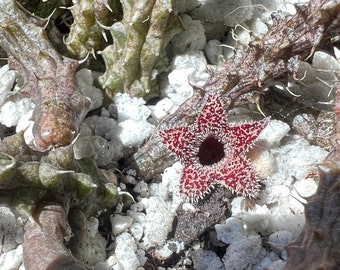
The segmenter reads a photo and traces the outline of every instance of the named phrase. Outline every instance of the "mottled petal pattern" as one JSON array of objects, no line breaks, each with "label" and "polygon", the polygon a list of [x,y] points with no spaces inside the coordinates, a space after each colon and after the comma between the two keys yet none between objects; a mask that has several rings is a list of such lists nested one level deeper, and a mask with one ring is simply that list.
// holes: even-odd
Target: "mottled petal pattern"
[{"label": "mottled petal pattern", "polygon": [[269,120],[270,119],[266,118],[260,121],[249,123],[244,123],[234,126],[227,126],[224,128],[224,132],[230,140],[229,140],[231,145],[235,150],[235,154],[237,155],[242,152],[249,150],[249,148],[257,138],[262,130],[267,126]]},{"label": "mottled petal pattern", "polygon": [[202,108],[201,112],[193,125],[186,127],[181,127],[160,131],[159,134],[161,140],[169,150],[176,154],[183,164],[184,168],[181,178],[180,189],[182,194],[192,200],[196,200],[203,197],[214,185],[219,184],[224,186],[236,193],[244,196],[248,198],[257,198],[260,189],[259,180],[245,154],[253,145],[260,133],[266,126],[269,120],[268,118],[255,122],[229,125],[227,121],[227,117],[223,109],[223,102],[217,94],[209,94]]},{"label": "mottled petal pattern", "polygon": [[197,119],[197,122],[196,131],[199,132],[209,129],[220,128],[220,125],[223,124],[224,116],[224,112],[222,103],[220,99],[217,95],[209,95],[205,104],[203,107],[201,112]]},{"label": "mottled petal pattern", "polygon": [[238,156],[231,160],[230,160],[226,166],[224,166],[215,172],[214,176],[214,180],[220,184],[237,193],[250,198],[257,197],[260,189],[260,185],[258,183],[257,178],[253,169],[247,160],[240,156]]},{"label": "mottled petal pattern", "polygon": [[178,128],[170,129],[159,132],[159,137],[160,135],[161,140],[166,147],[175,154],[183,161],[187,160],[187,159],[190,154],[190,150],[192,139],[193,141],[195,137],[194,135],[189,128],[185,127],[180,127]]},{"label": "mottled petal pattern", "polygon": [[199,198],[203,196],[205,194],[209,192],[213,185],[212,180],[209,174],[210,173],[206,171],[196,167],[192,164],[184,166],[181,179],[181,184],[180,188],[182,193],[186,196],[190,198]]}]

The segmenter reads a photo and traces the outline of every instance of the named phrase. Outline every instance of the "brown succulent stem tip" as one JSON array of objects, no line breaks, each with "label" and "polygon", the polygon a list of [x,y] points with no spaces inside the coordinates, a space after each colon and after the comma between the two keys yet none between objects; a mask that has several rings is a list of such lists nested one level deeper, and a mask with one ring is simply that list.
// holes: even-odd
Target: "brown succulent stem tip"
[{"label": "brown succulent stem tip", "polygon": [[36,107],[33,116],[35,122],[33,127],[34,143],[38,150],[45,150],[53,146],[64,146],[70,144],[74,138],[79,128],[81,122],[88,111],[90,105],[90,101],[80,93],[75,76],[75,71],[78,65],[78,61],[61,56],[53,47],[48,39],[44,29],[44,21],[29,15],[20,8],[14,0],[0,0],[0,46],[4,48],[10,57],[9,64],[12,69],[18,70],[23,79],[23,84],[20,91],[34,100]]}]

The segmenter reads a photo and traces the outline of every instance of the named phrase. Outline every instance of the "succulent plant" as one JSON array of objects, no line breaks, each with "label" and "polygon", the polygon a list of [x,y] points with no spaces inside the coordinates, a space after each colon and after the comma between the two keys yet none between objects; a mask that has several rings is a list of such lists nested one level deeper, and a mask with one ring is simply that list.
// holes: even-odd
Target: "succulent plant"
[{"label": "succulent plant", "polygon": [[173,11],[173,5],[171,0],[163,1],[133,1],[130,0],[122,2],[123,12],[123,19],[113,24],[109,29],[113,40],[113,44],[105,48],[102,53],[106,66],[106,71],[98,80],[103,89],[111,96],[120,91],[126,92],[135,97],[140,97],[149,98],[153,96],[157,93],[156,79],[157,75],[167,67],[167,59],[165,53],[165,47],[173,36],[180,31],[181,27],[180,21]]},{"label": "succulent plant", "polygon": [[[93,156],[77,160],[74,156],[72,143],[89,108],[90,101],[80,93],[75,76],[75,72],[78,62],[60,55],[53,47],[48,39],[44,29],[44,20],[38,19],[22,9],[14,0],[1,0],[0,21],[0,45],[8,52],[10,68],[17,70],[23,79],[20,92],[32,98],[36,105],[33,117],[35,122],[33,127],[34,145],[27,145],[22,132],[6,137],[0,143],[0,202],[9,205],[13,211],[22,217],[28,219],[24,227],[24,255],[26,269],[44,269],[49,267],[59,269],[67,266],[68,269],[87,269],[74,259],[72,255],[64,245],[64,238],[67,233],[65,229],[68,222],[68,213],[73,209],[77,209],[87,216],[97,216],[98,211],[104,211],[115,207],[119,199],[118,191],[115,183],[109,182],[98,167]],[[52,245],[54,252],[50,253]]]},{"label": "succulent plant", "polygon": [[72,12],[73,22],[70,27],[70,32],[66,37],[64,41],[66,45],[69,54],[76,59],[84,59],[90,52],[94,55],[100,50],[102,50],[109,44],[103,26],[110,26],[114,21],[119,19],[121,15],[121,6],[120,2],[116,0],[112,1],[104,0],[84,0],[82,1],[74,1],[74,5],[68,9]]}]

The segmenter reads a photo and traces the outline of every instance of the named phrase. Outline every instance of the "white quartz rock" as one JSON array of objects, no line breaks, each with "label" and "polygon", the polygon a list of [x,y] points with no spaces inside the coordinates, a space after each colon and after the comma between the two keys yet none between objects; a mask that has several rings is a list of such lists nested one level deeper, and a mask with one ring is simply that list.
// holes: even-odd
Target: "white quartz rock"
[{"label": "white quartz rock", "polygon": [[118,133],[118,137],[123,146],[129,147],[138,146],[144,142],[144,140],[148,138],[152,133],[155,128],[155,126],[151,124],[146,121],[138,121],[130,119],[119,123],[118,127],[119,125],[120,130]]},{"label": "white quartz rock", "polygon": [[225,243],[225,244],[229,244],[236,240],[246,236],[248,234],[246,230],[244,229],[244,225],[242,221],[240,219],[233,217],[231,217],[226,220],[225,224],[217,224],[215,225],[216,235],[217,239]]},{"label": "white quartz rock", "polygon": [[270,211],[266,205],[261,205],[255,204],[255,205],[252,209],[246,210],[245,207],[246,203],[244,198],[240,197],[238,197],[233,200],[231,204],[232,210],[232,216],[240,219],[246,224],[248,229],[253,230],[258,232],[266,230],[268,226],[270,214]]},{"label": "white quartz rock", "polygon": [[236,240],[229,245],[224,256],[222,260],[225,266],[225,269],[252,269],[248,267],[250,267],[261,259],[261,255],[263,252],[262,241],[260,235],[249,235],[249,236]]},{"label": "white quartz rock", "polygon": [[23,260],[23,249],[22,245],[20,245],[15,249],[0,254],[0,269],[3,270],[9,270],[18,269],[18,267],[22,264]]},{"label": "white quartz rock", "polygon": [[274,146],[279,145],[282,138],[287,135],[290,130],[290,129],[289,125],[279,120],[270,120],[268,124],[265,128],[260,134],[258,138],[258,140],[265,140],[270,146]]},{"label": "white quartz rock", "polygon": [[223,270],[225,269],[224,265],[221,260],[216,254],[216,253],[210,250],[207,250],[199,249],[194,251],[193,251],[192,255],[193,265],[195,270]]},{"label": "white quartz rock", "polygon": [[214,39],[208,41],[204,49],[205,53],[206,53],[207,57],[211,64],[217,65],[219,61],[219,56],[220,58],[223,54],[221,44],[222,43],[218,40]]},{"label": "white quartz rock", "polygon": [[115,214],[110,216],[110,220],[112,225],[112,231],[114,235],[118,235],[123,232],[132,225],[133,221],[133,218],[129,216],[119,214]]},{"label": "white quartz rock", "polygon": [[[162,198],[154,196],[152,197],[143,199],[142,202],[146,207],[146,213],[144,227],[144,235],[143,240],[146,247],[150,247],[156,245],[163,245],[167,238],[168,233],[172,230],[172,222],[175,216],[175,214],[171,209],[169,204],[165,202]],[[154,225],[157,224],[157,226]]]},{"label": "white quartz rock", "polygon": [[176,107],[171,109],[175,109],[179,106],[191,96],[193,91],[191,84],[200,86],[204,85],[209,76],[207,68],[207,63],[204,55],[201,51],[199,52],[189,52],[181,55],[175,56],[171,64],[172,71],[168,74],[168,83],[161,88],[162,95],[171,99],[171,100]]},{"label": "white quartz rock", "polygon": [[93,83],[94,79],[92,75],[92,71],[88,69],[82,69],[76,73],[76,77],[80,91],[80,92],[91,100],[90,110],[96,109],[100,107],[102,105],[103,101],[103,95],[102,91],[94,86]]},{"label": "white quartz rock", "polygon": [[0,122],[6,126],[9,127],[16,126],[18,123],[20,118],[24,116],[30,112],[35,106],[32,100],[19,94],[17,95],[13,95],[8,98],[0,107]]},{"label": "white quartz rock", "polygon": [[145,105],[145,101],[141,98],[132,98],[126,93],[117,93],[114,97],[114,102],[116,106],[118,117],[118,121],[121,122],[127,120],[133,120],[137,122],[140,121],[144,121],[150,116],[151,112],[151,110],[146,106]]},{"label": "white quartz rock", "polygon": [[9,70],[9,66],[7,65],[5,65],[0,68],[0,104],[11,94],[10,90],[11,91],[13,87],[18,74],[17,73],[17,72],[13,70]]},{"label": "white quartz rock", "polygon": [[203,50],[206,43],[205,31],[202,22],[199,20],[193,20],[190,16],[186,14],[182,14],[181,17],[184,29],[185,30],[174,36],[171,42],[173,46],[173,54],[182,54],[189,51],[198,51]]},{"label": "white quartz rock", "polygon": [[130,233],[124,232],[123,233],[117,236],[116,239],[116,245],[115,253],[116,257],[120,264],[116,263],[121,266],[122,264],[123,268],[117,268],[120,270],[131,270],[136,269],[139,265],[139,261],[137,253],[137,247],[134,238],[129,234]]},{"label": "white quartz rock", "polygon": [[271,234],[268,239],[268,243],[273,251],[280,255],[284,249],[285,245],[289,244],[293,239],[293,236],[291,232],[286,230],[281,230],[283,231],[278,231]]}]

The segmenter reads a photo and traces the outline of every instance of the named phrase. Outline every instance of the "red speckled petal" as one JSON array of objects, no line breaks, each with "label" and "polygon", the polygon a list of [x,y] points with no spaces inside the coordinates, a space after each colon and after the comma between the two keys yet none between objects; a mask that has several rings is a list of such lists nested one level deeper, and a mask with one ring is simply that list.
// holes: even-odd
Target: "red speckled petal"
[{"label": "red speckled petal", "polygon": [[183,194],[193,200],[195,200],[199,198],[202,198],[205,194],[209,192],[213,185],[211,177],[209,176],[209,172],[205,171],[200,168],[198,168],[192,164],[188,165],[188,163],[184,168],[182,174],[180,182],[181,182],[180,189],[182,193]]},{"label": "red speckled petal", "polygon": [[185,127],[181,127],[177,128],[160,131],[159,136],[164,145],[171,151],[175,154],[182,160],[186,160],[189,158],[191,150],[191,144],[194,139],[194,135],[190,130],[189,128]]},{"label": "red speckled petal", "polygon": [[235,149],[235,154],[238,155],[243,152],[248,150],[249,148],[257,138],[261,132],[266,126],[268,124],[269,118],[266,118],[256,122],[244,123],[233,126],[228,126],[224,128],[224,133],[225,133],[232,148]]},{"label": "red speckled petal", "polygon": [[225,115],[224,113],[223,106],[221,100],[218,95],[209,95],[205,104],[203,107],[201,112],[197,120],[197,131],[199,132],[208,129],[220,129],[221,126],[224,122]]},{"label": "red speckled petal", "polygon": [[213,176],[216,182],[225,186],[232,191],[242,195],[249,198],[256,197],[258,194],[260,188],[259,181],[255,174],[253,169],[247,160],[243,157],[237,156],[228,162],[228,164],[215,172]]}]

